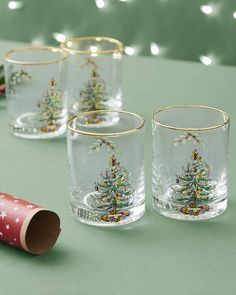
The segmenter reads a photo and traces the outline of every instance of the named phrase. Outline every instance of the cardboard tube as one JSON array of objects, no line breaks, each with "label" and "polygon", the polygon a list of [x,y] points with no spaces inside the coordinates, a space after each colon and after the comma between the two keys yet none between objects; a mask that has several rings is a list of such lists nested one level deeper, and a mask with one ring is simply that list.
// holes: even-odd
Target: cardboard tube
[{"label": "cardboard tube", "polygon": [[11,245],[22,249],[33,254],[42,254],[48,252],[54,245],[60,233],[60,220],[58,215],[54,212],[24,200],[16,198],[5,193],[0,192],[0,240]]}]

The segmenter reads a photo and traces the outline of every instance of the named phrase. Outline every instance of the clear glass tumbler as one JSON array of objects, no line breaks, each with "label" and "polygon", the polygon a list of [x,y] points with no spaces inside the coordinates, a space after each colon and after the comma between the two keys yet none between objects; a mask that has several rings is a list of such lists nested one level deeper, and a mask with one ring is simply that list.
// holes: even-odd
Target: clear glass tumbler
[{"label": "clear glass tumbler", "polygon": [[228,161],[229,115],[225,112],[211,107],[186,105],[188,106],[178,106],[165,108],[154,113],[152,122],[153,142],[153,165],[152,182],[153,200],[154,208],[161,214],[168,217],[185,220],[199,220],[211,218],[221,214],[225,211],[227,206],[228,182]]},{"label": "clear glass tumbler", "polygon": [[[145,210],[144,199],[145,195],[144,186],[144,119],[135,114],[123,111],[101,110],[102,111],[84,112],[70,118],[67,124],[67,133],[68,153],[70,176],[70,203],[71,211],[75,218],[81,222],[93,225],[106,226],[117,226],[127,224],[137,220],[143,215]],[[101,120],[109,114],[113,115],[117,118],[116,123],[111,126],[104,126],[98,129],[94,124],[89,124],[95,115]]]},{"label": "clear glass tumbler", "polygon": [[17,48],[9,51],[5,54],[5,68],[6,88],[7,102],[9,117],[9,124],[14,135],[26,138],[45,138],[54,137],[63,134],[66,130],[66,123],[67,117],[65,87],[66,80],[66,59],[68,54],[59,48],[47,47],[42,46],[38,47]]},{"label": "clear glass tumbler", "polygon": [[123,47],[122,43],[115,39],[107,37],[81,37],[66,40],[61,44],[61,48],[69,53],[68,64],[68,108],[71,115],[78,112],[115,109],[121,109],[122,103],[121,80],[121,62]]}]

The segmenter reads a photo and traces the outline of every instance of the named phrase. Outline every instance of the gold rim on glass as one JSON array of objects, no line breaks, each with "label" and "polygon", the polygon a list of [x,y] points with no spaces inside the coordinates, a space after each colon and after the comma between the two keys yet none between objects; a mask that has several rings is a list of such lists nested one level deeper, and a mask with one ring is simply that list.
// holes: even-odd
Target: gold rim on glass
[{"label": "gold rim on glass", "polygon": [[[38,65],[53,64],[64,60],[68,57],[68,53],[59,48],[46,46],[34,46],[30,47],[26,47],[16,48],[10,50],[4,54],[4,56],[5,60],[13,64],[32,65]],[[61,53],[63,56],[57,59],[49,61],[30,62],[26,61],[22,61],[10,58],[11,54],[22,51],[30,51],[33,50],[42,50],[54,52],[59,53]]]},{"label": "gold rim on glass", "polygon": [[[67,128],[72,131],[83,135],[103,137],[102,136],[112,137],[113,136],[124,135],[136,132],[143,128],[144,126],[145,121],[142,117],[137,114],[130,112],[126,111],[114,110],[96,110],[98,111],[94,111],[84,112],[80,113],[73,116],[67,121]],[[141,120],[141,123],[138,127],[124,131],[111,133],[99,133],[83,131],[72,127],[70,126],[73,120],[85,115],[95,114],[99,114],[100,113],[121,113],[131,115]]]},{"label": "gold rim on glass", "polygon": [[[113,38],[101,36],[90,36],[86,37],[80,37],[67,39],[61,43],[60,47],[64,50],[69,52],[71,53],[90,54],[88,55],[95,54],[107,54],[118,53],[123,51],[123,43],[118,40]],[[87,40],[100,42],[101,41],[106,41],[112,43],[116,45],[116,48],[107,50],[97,50],[94,52],[84,50],[72,49],[66,46],[68,45],[65,45],[69,42],[74,42],[85,41]]]},{"label": "gold rim on glass", "polygon": [[[172,106],[161,109],[155,112],[154,113],[152,118],[154,123],[161,127],[174,130],[189,131],[203,131],[210,130],[214,129],[221,128],[230,122],[230,118],[228,114],[222,110],[215,108],[207,106],[195,105],[180,105],[178,106]],[[176,127],[163,124],[157,121],[158,120],[154,117],[159,113],[173,109],[177,109],[179,108],[188,108],[205,109],[212,110],[221,113],[223,116],[224,121],[220,124],[207,127],[192,128]]]}]

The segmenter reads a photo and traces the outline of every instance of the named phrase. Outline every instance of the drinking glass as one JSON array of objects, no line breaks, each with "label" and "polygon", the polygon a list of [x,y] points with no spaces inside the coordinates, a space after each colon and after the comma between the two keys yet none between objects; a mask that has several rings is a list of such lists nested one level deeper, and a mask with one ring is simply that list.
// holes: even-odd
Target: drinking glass
[{"label": "drinking glass", "polygon": [[[70,205],[71,211],[74,217],[81,222],[93,225],[106,226],[117,226],[127,224],[137,220],[143,215],[145,210],[144,199],[145,194],[144,187],[144,122],[143,118],[133,113],[122,111],[104,110],[80,113],[70,118],[67,124],[67,132],[68,154],[70,179]],[[93,119],[94,115],[102,121],[108,114],[113,115],[117,118],[116,122],[111,126],[105,126],[97,128],[94,123],[90,124]]]},{"label": "drinking glass", "polygon": [[9,125],[13,134],[20,137],[29,138],[45,138],[54,137],[63,134],[66,130],[66,123],[67,117],[65,89],[66,77],[66,72],[65,62],[68,54],[62,50],[58,48],[40,46],[36,47],[16,48],[9,51],[5,54],[5,67],[6,89],[7,103],[9,118]]},{"label": "drinking glass", "polygon": [[107,37],[81,37],[66,40],[61,44],[61,48],[69,53],[68,64],[68,107],[70,114],[80,112],[100,110],[121,109],[122,105],[121,76],[121,63],[123,47],[122,43],[115,39]]},{"label": "drinking glass", "polygon": [[165,108],[154,113],[152,122],[153,142],[153,163],[152,184],[153,200],[154,208],[161,214],[172,218],[186,220],[199,220],[211,218],[221,214],[225,211],[227,206],[228,184],[228,160],[229,116],[223,111],[212,107],[187,105],[188,106],[177,106]]}]

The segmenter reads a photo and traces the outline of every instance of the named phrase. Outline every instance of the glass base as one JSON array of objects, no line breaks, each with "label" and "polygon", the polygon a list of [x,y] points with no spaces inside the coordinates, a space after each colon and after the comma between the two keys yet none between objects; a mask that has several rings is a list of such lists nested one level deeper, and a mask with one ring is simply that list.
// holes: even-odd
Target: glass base
[{"label": "glass base", "polygon": [[[104,128],[116,125],[119,122],[120,118],[119,113],[112,113],[114,114],[108,113],[94,113],[83,117],[81,117],[79,121],[78,120],[80,128],[81,127],[98,128]],[[79,113],[87,112],[92,111],[90,112],[99,111],[101,110],[97,109],[87,109],[89,110],[79,108],[79,104],[75,103],[72,109],[70,110],[69,115],[70,117],[78,114]],[[113,110],[119,110],[121,109],[121,105],[120,105],[116,107],[107,108],[103,109],[106,111]]]},{"label": "glass base", "polygon": [[216,201],[205,204],[196,205],[196,207],[175,203],[174,202],[170,203],[156,198],[154,196],[153,201],[153,206],[156,211],[160,214],[169,218],[189,221],[193,221],[206,220],[220,215],[226,210],[227,206],[227,199],[224,199],[217,202]]},{"label": "glass base", "polygon": [[101,116],[94,114],[96,115],[91,115],[89,119],[81,119],[80,122],[80,127],[88,127],[89,125],[89,128],[104,128],[114,126],[119,123],[119,115],[111,115]]},{"label": "glass base", "polygon": [[131,208],[117,211],[117,212],[113,214],[110,212],[104,212],[91,209],[74,205],[73,203],[70,203],[70,209],[72,214],[74,218],[80,222],[91,225],[97,226],[108,227],[121,226],[129,224],[136,221],[142,217],[144,215],[145,211],[145,205],[144,203],[138,206]]},{"label": "glass base", "polygon": [[36,118],[36,113],[32,113],[28,112],[30,113],[25,113],[18,117],[15,122],[9,124],[10,127],[12,132],[15,136],[23,138],[36,139],[54,138],[64,134],[66,132],[66,128],[65,119],[61,120],[59,120],[55,123],[52,123],[38,122]]}]

